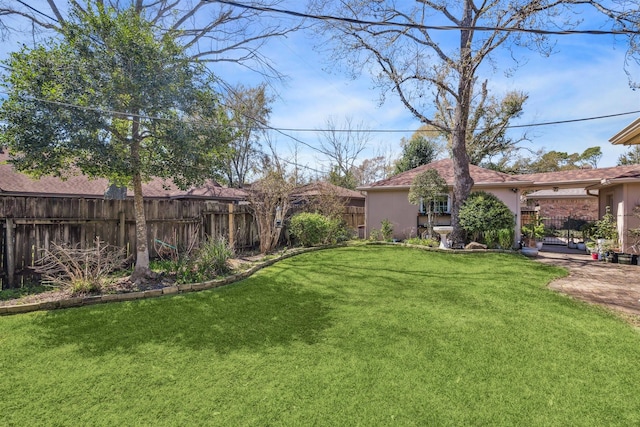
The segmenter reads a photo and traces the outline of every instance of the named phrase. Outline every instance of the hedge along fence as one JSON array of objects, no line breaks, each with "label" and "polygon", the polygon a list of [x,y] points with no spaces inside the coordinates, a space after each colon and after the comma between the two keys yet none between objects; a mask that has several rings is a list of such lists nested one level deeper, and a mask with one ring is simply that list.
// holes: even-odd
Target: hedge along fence
[{"label": "hedge along fence", "polygon": [[[3,268],[0,277],[0,288],[18,287],[35,277],[31,268],[41,257],[44,249],[49,249],[51,242],[66,243],[84,248],[93,247],[96,237],[108,244],[126,248],[128,253],[135,253],[135,223],[133,200],[112,200],[79,198],[29,197],[0,197],[0,260]],[[169,246],[184,249],[197,246],[207,236],[227,238],[237,248],[246,248],[256,246],[258,239],[257,231],[249,206],[228,204],[198,199],[187,199],[163,200],[154,199],[145,201],[145,209],[150,257],[157,257],[160,250]]]}]

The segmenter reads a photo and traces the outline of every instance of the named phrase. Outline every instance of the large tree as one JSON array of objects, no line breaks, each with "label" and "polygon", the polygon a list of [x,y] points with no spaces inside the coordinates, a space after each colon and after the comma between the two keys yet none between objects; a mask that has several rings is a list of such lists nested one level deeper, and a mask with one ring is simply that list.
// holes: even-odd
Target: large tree
[{"label": "large tree", "polygon": [[0,2],[0,17],[5,16],[19,22],[28,23],[23,28],[31,28],[37,36],[53,32],[63,33],[66,24],[73,19],[71,14],[73,9],[86,10],[93,4],[99,4],[116,12],[132,10],[153,24],[156,29],[170,32],[176,38],[178,43],[186,48],[190,56],[203,62],[236,63],[269,77],[282,77],[274,65],[265,55],[262,48],[271,38],[284,36],[298,28],[300,22],[268,19],[260,8],[275,7],[284,0],[253,0],[251,4],[255,9],[241,8],[215,1],[203,0],[51,0],[40,2],[36,8],[29,2],[11,0]]},{"label": "large tree", "polygon": [[4,77],[8,94],[0,109],[0,119],[3,123],[1,141],[8,146],[16,169],[38,176],[49,174],[60,176],[80,172],[92,177],[103,177],[118,185],[125,185],[133,189],[136,226],[136,264],[132,277],[137,279],[149,274],[149,255],[143,202],[142,183],[153,176],[171,178],[182,188],[210,174],[212,161],[216,158],[218,149],[225,147],[231,136],[225,121],[224,113],[210,87],[210,79],[202,66],[195,63],[185,55],[183,46],[176,43],[172,33],[158,34],[153,23],[145,20],[134,8],[118,12],[98,6],[74,10],[62,30],[63,40],[52,40],[46,45],[14,53],[6,63],[8,71]]},{"label": "large tree", "polygon": [[[500,99],[490,94],[487,85],[489,81],[485,80],[472,99],[469,111],[469,120],[467,124],[466,141],[466,148],[471,164],[485,166],[495,163],[501,163],[512,159],[519,149],[518,144],[528,139],[526,133],[519,136],[513,136],[507,133],[508,127],[512,120],[521,116],[523,112],[523,106],[528,97],[525,93],[518,91],[509,91]],[[453,114],[455,110],[452,106],[455,102],[454,98],[442,88],[439,88],[435,101],[437,112],[434,120],[442,125],[439,129],[445,129],[441,134],[447,140],[449,150],[452,151],[452,141],[450,130],[455,128]]]},{"label": "large tree", "polygon": [[[553,51],[554,46],[542,30],[569,30],[576,27],[582,19],[581,13],[595,11],[603,20],[597,28],[602,29],[609,23],[612,28],[632,30],[634,38],[638,27],[638,2],[582,0],[496,0],[491,2],[422,0],[410,1],[376,0],[311,0],[311,13],[341,17],[338,19],[323,19],[319,21],[330,38],[335,60],[346,64],[355,75],[366,72],[373,76],[383,98],[392,92],[421,123],[438,127],[451,135],[451,148],[455,179],[453,193],[452,220],[454,241],[461,241],[462,235],[458,222],[459,209],[474,184],[469,171],[470,158],[467,151],[474,90],[481,69],[491,66],[494,54],[499,48],[520,45],[536,48],[547,54]],[[449,127],[444,127],[435,118],[434,97],[440,90],[452,98],[452,119]],[[448,31],[442,31],[443,26],[449,26]]]}]

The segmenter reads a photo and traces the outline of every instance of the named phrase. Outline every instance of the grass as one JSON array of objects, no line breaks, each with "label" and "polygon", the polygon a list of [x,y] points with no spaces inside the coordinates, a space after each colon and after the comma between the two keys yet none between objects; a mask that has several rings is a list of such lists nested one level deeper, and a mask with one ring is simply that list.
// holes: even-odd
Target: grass
[{"label": "grass", "polygon": [[314,252],[284,260],[235,285],[210,291],[146,300],[0,318],[0,425],[417,425],[639,425],[640,337],[637,331],[610,313],[549,291],[545,286],[551,279],[564,274],[562,270],[508,254],[454,254],[384,246],[360,246]]}]

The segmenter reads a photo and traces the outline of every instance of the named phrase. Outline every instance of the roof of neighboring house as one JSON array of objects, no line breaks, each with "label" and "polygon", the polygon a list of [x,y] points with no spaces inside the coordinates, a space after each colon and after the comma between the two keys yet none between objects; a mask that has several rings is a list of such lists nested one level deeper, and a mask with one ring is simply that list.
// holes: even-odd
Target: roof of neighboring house
[{"label": "roof of neighboring house", "polygon": [[636,177],[640,176],[640,165],[630,165],[626,166],[620,166],[604,168],[596,168],[569,170],[564,171],[519,175],[516,176],[519,178],[533,181],[533,187],[547,187],[552,186],[560,188],[573,188],[584,187],[598,184],[603,180],[618,178],[623,176],[632,177]]},{"label": "roof of neighboring house", "polygon": [[327,182],[322,181],[318,181],[299,187],[293,191],[292,197],[312,197],[327,194],[334,194],[340,197],[354,199],[360,199],[364,200],[365,196],[360,192],[337,186]]},{"label": "roof of neighboring house", "polygon": [[[442,159],[410,170],[361,188],[363,190],[372,190],[386,188],[409,188],[416,176],[430,169],[435,169],[450,187],[454,184],[454,178],[453,163],[452,159]],[[483,168],[473,165],[469,165],[470,174],[474,181],[474,186],[502,186],[519,187],[526,186],[532,182],[525,176],[518,177],[496,171]]]},{"label": "roof of neighboring house", "polygon": [[[9,158],[7,153],[0,153],[0,194],[9,195],[64,196],[95,198],[103,198],[105,192],[109,186],[108,180],[103,178],[91,179],[84,175],[76,175],[63,179],[55,177],[47,176],[36,179],[15,170],[12,165],[6,162]],[[213,181],[208,181],[203,185],[186,190],[181,190],[174,184],[166,179],[155,178],[149,182],[143,185],[143,195],[148,198],[203,198],[223,200],[243,200],[247,195],[243,190],[224,187]],[[133,196],[132,190],[127,190],[127,196]]]},{"label": "roof of neighboring house", "polygon": [[531,193],[526,194],[527,199],[572,199],[589,198],[597,195],[597,190],[591,193],[592,195],[588,194],[586,189],[582,188],[567,188],[563,189],[556,189],[558,190],[548,189],[538,190]]}]

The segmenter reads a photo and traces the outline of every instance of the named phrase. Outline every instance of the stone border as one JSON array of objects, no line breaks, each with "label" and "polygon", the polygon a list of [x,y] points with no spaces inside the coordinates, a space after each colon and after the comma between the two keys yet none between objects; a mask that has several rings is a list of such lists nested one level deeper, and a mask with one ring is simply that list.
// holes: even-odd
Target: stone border
[{"label": "stone border", "polygon": [[347,245],[330,246],[290,249],[272,259],[261,261],[247,270],[236,274],[219,279],[215,279],[199,283],[173,285],[158,289],[153,289],[145,291],[75,297],[66,299],[27,304],[20,304],[0,306],[0,316],[17,314],[45,310],[52,310],[106,303],[128,301],[158,297],[168,295],[185,293],[211,289],[231,284],[249,277],[258,271],[279,261],[304,253],[338,247],[343,247]]}]

